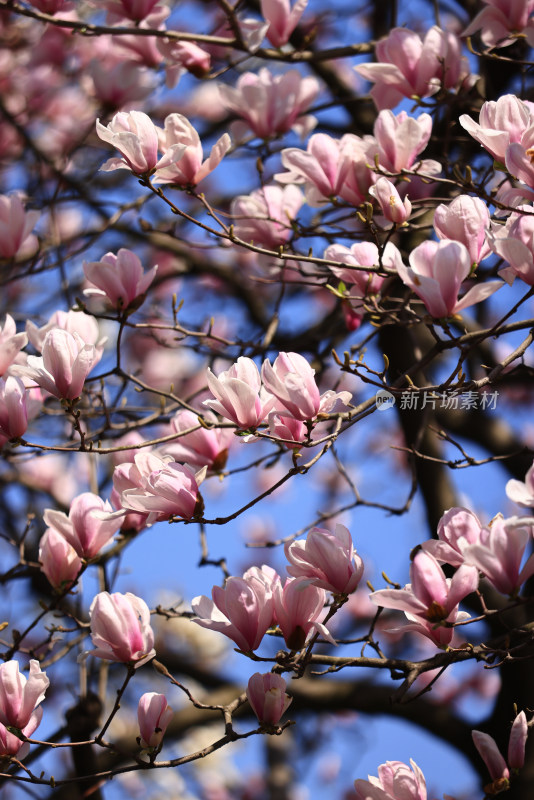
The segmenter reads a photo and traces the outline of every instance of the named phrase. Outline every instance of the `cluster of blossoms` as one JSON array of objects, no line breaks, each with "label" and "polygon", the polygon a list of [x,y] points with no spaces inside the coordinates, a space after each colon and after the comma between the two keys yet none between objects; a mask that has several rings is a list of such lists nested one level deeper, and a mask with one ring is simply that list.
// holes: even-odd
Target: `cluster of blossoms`
[{"label": "cluster of blossoms", "polygon": [[208,386],[215,399],[204,400],[204,405],[228,419],[244,430],[256,430],[267,418],[271,435],[284,439],[292,447],[304,441],[310,428],[320,415],[331,413],[339,402],[345,406],[350,402],[351,394],[346,391],[336,392],[329,390],[320,395],[314,376],[315,371],[303,356],[297,353],[279,353],[272,366],[268,359],[263,362],[261,374],[252,359],[242,356],[227,370],[220,373],[217,377],[208,369]]},{"label": "cluster of blossoms", "polygon": [[[226,133],[217,141],[208,159],[203,161],[203,151],[199,135],[193,126],[183,115],[176,113],[168,115],[165,119],[163,129],[157,127],[144,112],[132,111],[130,113],[118,112],[106,128],[97,119],[96,128],[99,137],[120,151],[122,158],[110,158],[101,168],[104,172],[124,168],[129,169],[135,174],[143,176],[154,176],[154,182],[170,183],[180,187],[196,185],[211,172],[215,169],[231,146],[231,139]],[[162,156],[158,159],[158,151],[163,152]]]},{"label": "cluster of blossoms", "polygon": [[44,520],[48,527],[40,540],[39,559],[42,570],[54,588],[62,591],[71,587],[82,567],[82,559],[87,561],[95,557],[112,539],[120,525],[120,521],[111,518],[112,509],[109,503],[104,501],[97,495],[88,492],[78,495],[73,501],[68,514],[52,509],[45,509]]},{"label": "cluster of blossoms", "polygon": [[[425,778],[421,770],[414,761],[410,759],[410,766],[400,761],[388,761],[378,767],[378,777],[368,776],[368,780],[359,779],[355,781],[355,791],[357,800],[427,800],[427,791]],[[528,730],[525,712],[520,712],[515,718],[510,733],[507,764],[499,751],[495,742],[491,736],[476,730],[471,732],[474,744],[489,770],[492,782],[484,787],[487,796],[494,796],[510,788],[510,771],[517,772],[524,764]]]},{"label": "cluster of blossoms", "polygon": [[[532,540],[534,524],[528,517],[514,517],[506,519],[499,515],[493,519],[487,527],[482,526],[476,515],[467,509],[456,507],[445,512],[438,525],[437,539],[424,542],[421,550],[416,553],[410,567],[411,582],[402,589],[387,589],[374,592],[370,597],[373,602],[384,608],[403,610],[409,621],[401,630],[421,633],[440,647],[446,647],[452,641],[454,624],[469,619],[467,612],[459,611],[459,602],[478,588],[480,574],[501,594],[515,599],[524,583],[534,574],[534,553],[524,559],[525,553]],[[513,479],[506,485],[509,498],[527,507],[534,507],[534,496],[532,490],[533,466],[527,474],[525,483]],[[444,577],[441,562],[457,568],[452,579]]]},{"label": "cluster of blossoms", "polygon": [[193,598],[192,605],[196,617],[192,620],[203,627],[218,631],[231,638],[242,652],[249,652],[257,649],[268,629],[278,625],[288,648],[295,650],[301,649],[312,634],[320,634],[331,643],[335,643],[325,625],[319,621],[323,616],[327,590],[342,599],[356,590],[363,573],[363,563],[355,552],[349,531],[339,523],[333,533],[325,529],[313,528],[304,542],[298,541],[286,544],[285,553],[289,563],[287,570],[290,576],[284,583],[278,573],[270,567],[251,567],[241,578],[230,577],[223,588],[217,586],[213,587],[211,600],[205,596]]}]

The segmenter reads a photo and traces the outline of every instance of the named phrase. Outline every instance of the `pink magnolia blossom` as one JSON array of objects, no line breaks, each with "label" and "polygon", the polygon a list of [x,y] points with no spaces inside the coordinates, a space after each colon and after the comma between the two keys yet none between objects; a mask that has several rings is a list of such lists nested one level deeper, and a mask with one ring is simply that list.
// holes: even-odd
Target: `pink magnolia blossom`
[{"label": "pink magnolia blossom", "polygon": [[241,429],[254,429],[258,427],[272,409],[273,399],[262,387],[259,371],[252,359],[242,356],[227,370],[222,372],[216,377],[208,367],[207,374],[207,379],[209,390],[216,400],[206,400],[203,404],[220,415],[232,421]]},{"label": "pink magnolia blossom", "polygon": [[262,377],[264,386],[276,399],[276,411],[283,413],[287,411],[289,415],[298,420],[305,421],[315,419],[320,414],[331,412],[338,401],[347,406],[352,396],[350,392],[344,391],[337,393],[330,389],[321,396],[314,377],[315,371],[303,356],[297,353],[279,353],[272,366],[269,361],[265,360],[262,366]]},{"label": "pink magnolia blossom", "polygon": [[534,572],[534,554],[530,555],[522,568],[521,565],[525,551],[532,538],[532,526],[528,518],[514,518],[505,519],[497,516],[491,523],[489,527],[482,530],[479,541],[464,548],[465,563],[475,565],[495,588],[500,593],[511,597],[516,596],[521,586]]},{"label": "pink magnolia blossom", "polygon": [[212,590],[212,600],[205,596],[198,596],[192,600],[192,607],[196,616],[191,620],[202,627],[220,632],[232,639],[240,650],[247,652],[257,650],[266,632],[273,622],[273,593],[272,584],[267,581],[264,575],[258,575],[249,571],[243,578],[231,577],[226,581],[224,588],[214,586]]},{"label": "pink magnolia blossom", "polygon": [[[113,49],[118,52],[123,53],[125,57],[149,68],[158,68],[163,60],[163,56],[158,47],[161,41],[159,37],[144,36],[135,34],[135,29],[165,30],[165,21],[169,15],[171,9],[161,6],[157,6],[139,23],[134,23],[132,34],[112,36]],[[121,27],[124,27],[125,21],[121,20]]]},{"label": "pink magnolia blossom", "polygon": [[246,242],[251,242],[272,249],[277,249],[287,243],[293,234],[292,224],[304,202],[304,198],[299,188],[292,184],[284,187],[273,185],[267,185],[258,190],[253,191],[250,195],[239,195],[231,203],[231,216],[235,219],[234,230],[236,236]]},{"label": "pink magnolia blossom", "polygon": [[[16,734],[12,733],[0,722],[0,756],[15,756],[19,761],[25,758],[29,751],[31,745],[27,742],[23,742]],[[31,737],[34,732],[40,723],[41,717],[36,716],[33,720],[32,718],[29,723],[21,729],[21,733],[27,737]]]},{"label": "pink magnolia blossom", "polygon": [[38,250],[38,239],[31,233],[41,213],[35,211],[25,211],[23,203],[18,195],[0,195],[0,259],[7,259],[15,258],[22,259],[32,256]]},{"label": "pink magnolia blossom", "polygon": [[521,144],[523,136],[528,129],[534,124],[534,110],[532,106],[522,101],[514,95],[508,94],[502,96],[496,101],[487,101],[482,105],[479,116],[479,124],[466,114],[460,116],[459,121],[463,128],[490,153],[497,162],[505,163],[507,148],[513,143]]},{"label": "pink magnolia blossom", "polygon": [[221,97],[226,106],[246,122],[233,125],[233,132],[236,139],[242,139],[249,130],[259,139],[269,139],[292,130],[298,133],[302,138],[312,130],[316,123],[315,117],[304,114],[318,95],[320,85],[313,76],[304,77],[296,70],[289,70],[279,75],[275,75],[265,68],[261,68],[258,73],[248,72],[240,76],[235,87],[220,85]]},{"label": "pink magnolia blossom", "polygon": [[441,204],[436,208],[434,216],[434,228],[439,239],[454,240],[460,242],[468,249],[472,264],[477,264],[488,256],[491,251],[487,239],[487,232],[490,222],[490,213],[485,203],[479,198],[468,195],[459,195],[447,204]]},{"label": "pink magnolia blossom", "polygon": [[405,97],[412,98],[416,97],[421,98],[433,95],[441,88],[450,89],[471,84],[474,76],[470,76],[469,66],[466,58],[460,55],[460,41],[454,34],[433,26],[426,34],[423,42],[418,34],[406,28],[394,28],[385,39],[378,41],[375,50],[377,63],[358,65],[355,69],[360,75],[374,84],[371,94],[379,110],[396,106]]},{"label": "pink magnolia blossom", "polygon": [[477,730],[472,731],[473,742],[488,769],[492,781],[485,789],[486,794],[493,795],[504,791],[509,788],[510,769],[517,770],[523,766],[525,758],[525,751],[528,732],[528,727],[525,712],[521,711],[516,717],[513,723],[510,735],[508,750],[508,765],[502,756],[494,739],[489,735]]},{"label": "pink magnolia blossom", "polygon": [[534,20],[532,16],[534,12],[534,0],[484,0],[486,6],[480,11],[463,32],[461,36],[469,36],[480,30],[480,36],[483,42],[489,47],[505,47],[515,42],[519,35],[523,34],[530,46],[534,46]]},{"label": "pink magnolia blossom", "polygon": [[299,650],[304,646],[308,638],[314,634],[320,634],[332,644],[336,644],[326,626],[318,620],[324,616],[324,608],[326,601],[325,590],[311,584],[307,578],[288,578],[283,587],[280,582],[275,586],[273,595],[274,605],[274,614],[288,648],[292,650]]},{"label": "pink magnolia blossom", "polygon": [[0,376],[5,374],[9,368],[16,360],[21,350],[27,343],[28,339],[26,333],[16,333],[16,324],[13,318],[7,313],[3,328],[0,327]]},{"label": "pink magnolia blossom", "polygon": [[144,600],[129,592],[125,594],[101,592],[94,599],[90,608],[90,618],[91,638],[96,649],[89,653],[95,656],[104,659],[133,665],[137,668],[153,658],[156,654],[154,647],[154,634],[150,625],[150,611]]},{"label": "pink magnolia blossom", "polygon": [[365,201],[369,188],[377,178],[369,165],[372,165],[377,147],[373,137],[361,138],[352,134],[347,134],[338,140],[320,132],[310,137],[306,151],[296,148],[282,149],[281,158],[283,166],[289,171],[276,174],[275,179],[282,183],[293,183],[304,184],[307,204],[318,207],[336,196],[353,205],[357,206]]},{"label": "pink magnolia blossom", "polygon": [[112,509],[109,503],[104,501],[97,495],[90,492],[79,494],[72,502],[68,516],[63,512],[52,509],[44,509],[44,519],[46,524],[60,533],[75,550],[80,557],[87,559],[95,557],[105,545],[109,543],[120,526],[120,521],[113,519],[103,519],[102,517],[112,513]]},{"label": "pink magnolia blossom", "polygon": [[307,438],[308,434],[308,430],[304,422],[275,412],[271,412],[268,417],[269,429],[269,434],[275,438],[285,440],[284,443],[287,448],[292,449],[299,448]]},{"label": "pink magnolia blossom", "polygon": [[0,721],[3,725],[23,729],[33,721],[40,722],[42,715],[42,708],[37,708],[44,698],[46,690],[50,683],[45,672],[42,672],[38,660],[31,659],[29,666],[29,677],[27,678],[19,672],[19,665],[17,661],[13,660],[3,662],[0,666]]},{"label": "pink magnolia blossom", "polygon": [[166,66],[167,86],[171,88],[175,86],[182,75],[187,71],[199,78],[207,77],[211,67],[211,57],[209,53],[194,42],[163,39],[158,39],[157,46],[160,52],[166,58]]},{"label": "pink magnolia blossom", "polygon": [[139,701],[137,713],[140,735],[138,742],[143,748],[153,752],[159,752],[166,729],[174,713],[172,709],[168,704],[165,695],[153,692],[149,692],[142,695]]},{"label": "pink magnolia blossom", "polygon": [[48,528],[41,538],[39,545],[39,562],[41,566],[41,570],[45,575],[53,588],[61,592],[71,587],[75,581],[82,567],[82,561],[75,549],[60,532],[52,528]]},{"label": "pink magnolia blossom", "polygon": [[526,473],[524,482],[514,479],[509,480],[506,485],[506,493],[509,499],[518,504],[524,507],[534,507],[534,463]]},{"label": "pink magnolia blossom", "polygon": [[155,276],[157,269],[157,265],[145,273],[140,260],[136,254],[122,247],[116,255],[110,252],[105,255],[97,262],[84,262],[83,267],[85,276],[97,288],[84,290],[85,295],[93,294],[106,297],[113,307],[119,310],[130,308],[135,309],[143,302],[145,295]]},{"label": "pink magnolia blossom", "polygon": [[28,424],[27,391],[21,379],[12,376],[8,376],[4,379],[0,379],[0,433],[8,439],[16,439],[20,437],[25,433]]},{"label": "pink magnolia blossom", "polygon": [[411,767],[401,761],[389,761],[379,766],[378,771],[378,778],[369,775],[369,780],[359,779],[355,781],[356,800],[427,800],[426,782],[423,773],[414,761],[410,760]]},{"label": "pink magnolia blossom", "polygon": [[82,83],[88,95],[94,95],[97,101],[107,109],[118,110],[144,100],[155,89],[155,78],[152,72],[135,61],[123,60],[123,55],[118,52],[110,51],[107,55],[92,60],[86,70]]},{"label": "pink magnolia blossom", "polygon": [[395,186],[387,178],[382,176],[377,181],[369,190],[369,194],[375,198],[385,219],[396,224],[403,224],[410,217],[412,209],[411,203],[407,197],[402,200]]},{"label": "pink magnolia blossom", "polygon": [[466,596],[476,590],[478,583],[478,572],[475,566],[464,564],[458,568],[452,579],[446,579],[440,565],[432,555],[424,551],[419,551],[415,556],[410,567],[411,582],[402,589],[384,589],[372,593],[369,598],[380,607],[402,610],[412,624],[404,626],[404,630],[412,630],[423,634],[440,646],[450,644],[454,631],[449,627],[443,627],[443,623],[453,623],[470,617],[464,612],[458,612],[458,604]]},{"label": "pink magnolia blossom", "polygon": [[260,723],[269,726],[276,726],[293,700],[285,693],[286,682],[282,676],[271,672],[266,674],[256,673],[249,679],[246,692],[250,704]]},{"label": "pink magnolia blossom", "polygon": [[482,529],[482,525],[476,515],[467,509],[459,507],[455,507],[445,511],[438,524],[438,539],[423,542],[422,548],[439,561],[447,563],[453,566],[461,566],[464,562],[464,552],[466,547],[479,542]]},{"label": "pink magnolia blossom", "polygon": [[107,127],[103,126],[98,119],[96,125],[96,131],[100,139],[110,144],[121,153],[122,158],[112,158],[105,162],[100,169],[104,171],[111,171],[123,168],[130,169],[133,173],[141,175],[150,174],[156,169],[167,165],[182,155],[186,148],[185,144],[177,143],[167,148],[164,156],[158,162],[158,129],[145,113],[137,111],[128,112],[118,112],[113,118]]},{"label": "pink magnolia blossom", "polygon": [[101,337],[99,327],[95,318],[86,314],[72,310],[67,312],[60,310],[54,312],[47,323],[40,328],[30,320],[26,320],[26,331],[29,341],[37,351],[42,352],[45,337],[50,331],[58,328],[67,331],[71,334],[78,334],[84,342],[95,346],[97,353],[102,355],[106,339]]},{"label": "pink magnolia blossom", "polygon": [[485,299],[504,285],[499,280],[476,284],[458,301],[458,295],[464,280],[471,274],[471,257],[465,245],[455,241],[443,241],[437,242],[429,240],[416,247],[409,255],[410,269],[403,265],[398,266],[397,271],[401,279],[424,303],[429,314],[436,318],[448,317],[468,307]]},{"label": "pink magnolia blossom", "polygon": [[534,206],[519,206],[518,213],[511,214],[504,228],[495,227],[488,233],[489,243],[492,251],[496,253],[510,265],[499,271],[499,275],[511,284],[517,276],[529,286],[534,286]]},{"label": "pink magnolia blossom", "polygon": [[520,187],[521,192],[528,197],[532,197],[532,188],[534,185],[534,124],[531,124],[529,128],[524,132],[520,142],[513,142],[507,147],[505,155],[505,163],[507,171],[515,178],[527,186]]},{"label": "pink magnolia blossom", "polygon": [[[173,518],[190,519],[201,511],[203,504],[198,488],[206,473],[206,467],[195,474],[190,467],[174,462],[170,456],[161,457],[157,453],[140,451],[134,456],[134,463],[121,464],[115,468],[113,478],[114,486],[119,495],[122,508],[147,515],[147,524],[154,522]],[[119,518],[122,512],[115,512],[113,516]]]},{"label": "pink magnolia blossom", "polygon": [[286,569],[291,576],[308,578],[313,585],[332,592],[337,595],[348,595],[356,590],[363,574],[364,568],[362,560],[356,553],[349,530],[341,524],[337,524],[334,533],[326,529],[314,528],[308,533],[305,541],[296,541],[285,544],[284,551],[290,565]]},{"label": "pink magnolia blossom", "polygon": [[71,335],[68,331],[57,328],[50,331],[46,336],[43,344],[42,357],[28,356],[27,366],[19,366],[13,370],[13,374],[31,379],[39,386],[57,398],[62,399],[74,400],[81,395],[86,377],[100,359],[101,355],[92,344],[86,344],[78,334]]},{"label": "pink magnolia blossom", "polygon": [[388,241],[381,254],[376,244],[370,242],[356,242],[350,248],[337,244],[328,246],[324,253],[324,258],[333,261],[339,262],[339,266],[329,266],[329,268],[339,280],[348,285],[354,286],[350,293],[350,300],[355,303],[354,308],[363,305],[359,301],[370,295],[378,294],[386,278],[378,273],[378,268],[393,273],[397,272],[398,266],[402,264],[402,257],[396,246]]},{"label": "pink magnolia blossom", "polygon": [[302,15],[307,5],[308,0],[297,0],[291,9],[289,0],[261,0],[261,11],[262,15],[269,25],[266,35],[269,40],[274,47],[281,47],[287,43],[291,34],[299,22]]},{"label": "pink magnolia blossom", "polygon": [[390,109],[384,109],[379,113],[373,128],[373,133],[377,144],[379,165],[384,169],[393,173],[399,173],[404,169],[416,169],[419,173],[432,174],[440,173],[442,168],[439,162],[432,160],[417,161],[417,157],[427,146],[432,130],[432,119],[430,115],[425,113],[416,118],[409,116],[404,110],[395,115]]},{"label": "pink magnolia blossom", "polygon": [[203,161],[203,150],[199,134],[186,117],[177,113],[172,113],[165,118],[163,129],[158,128],[159,147],[164,154],[162,161],[168,156],[168,163],[158,166],[154,179],[154,183],[169,183],[182,187],[195,186],[216,168],[231,147],[231,140],[227,133],[223,134],[214,145],[208,158]]},{"label": "pink magnolia blossom", "polygon": [[[226,464],[229,449],[234,437],[234,431],[229,428],[206,428],[200,425],[198,415],[188,410],[179,410],[171,420],[171,430],[181,435],[177,440],[164,445],[162,452],[171,455],[175,460],[199,467],[205,467],[214,472],[219,472],[223,470]],[[208,411],[205,415],[206,421],[215,425],[217,421],[215,416]]]}]

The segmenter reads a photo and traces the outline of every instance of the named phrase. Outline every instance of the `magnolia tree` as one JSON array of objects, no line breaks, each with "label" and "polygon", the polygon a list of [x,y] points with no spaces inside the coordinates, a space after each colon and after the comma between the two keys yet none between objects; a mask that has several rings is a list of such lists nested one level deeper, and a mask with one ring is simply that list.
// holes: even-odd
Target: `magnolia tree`
[{"label": "magnolia tree", "polygon": [[[175,2],[163,0],[2,0],[0,71],[0,396],[2,604],[0,619],[0,755],[2,798],[171,797],[289,800],[308,792],[365,800],[487,797],[532,798],[534,791],[533,579],[534,437],[531,420],[534,269],[534,104],[529,93],[534,37],[534,0],[333,4],[301,0]],[[379,717],[380,750],[373,765],[360,765],[361,735]],[[433,759],[410,738],[415,730],[433,734]],[[387,735],[394,717],[404,734]],[[439,782],[431,762],[444,764]]]}]

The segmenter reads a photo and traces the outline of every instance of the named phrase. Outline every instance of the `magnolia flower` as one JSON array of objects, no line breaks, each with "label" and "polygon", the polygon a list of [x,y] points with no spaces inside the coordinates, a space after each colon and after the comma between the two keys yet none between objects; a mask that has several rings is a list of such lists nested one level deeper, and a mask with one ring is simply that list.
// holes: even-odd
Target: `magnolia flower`
[{"label": "magnolia flower", "polygon": [[311,634],[320,634],[332,644],[336,644],[326,626],[319,620],[323,615],[326,598],[325,590],[311,584],[308,578],[288,578],[283,587],[281,582],[275,585],[273,596],[275,617],[288,648],[292,650],[298,650],[303,648]]},{"label": "magnolia flower", "polygon": [[461,86],[470,86],[476,76],[470,76],[468,60],[460,55],[460,41],[453,33],[444,31],[434,25],[426,34],[423,41],[417,33],[406,28],[393,28],[385,39],[380,40],[375,47],[376,63],[358,65],[355,69],[363,77],[375,84],[370,92],[379,110],[394,107],[405,97],[427,97],[433,95],[441,88],[451,89]]},{"label": "magnolia flower", "polygon": [[79,495],[72,502],[68,516],[62,512],[52,509],[44,509],[44,519],[47,525],[62,535],[81,558],[90,559],[97,555],[104,546],[109,543],[120,526],[120,520],[114,519],[104,519],[113,513],[109,503],[104,501],[96,494],[87,492]]},{"label": "magnolia flower", "polygon": [[38,725],[42,716],[42,709],[37,708],[44,698],[46,690],[50,682],[45,673],[41,671],[38,660],[31,659],[29,666],[29,677],[27,678],[19,672],[19,665],[17,661],[13,660],[3,662],[0,666],[0,721],[3,725],[23,729],[36,719]]},{"label": "magnolia flower", "polygon": [[154,753],[160,750],[163,737],[174,712],[168,704],[165,695],[152,692],[143,694],[139,701],[137,714],[140,734],[137,741],[144,748]]},{"label": "magnolia flower", "polygon": [[398,173],[405,169],[417,169],[418,173],[433,174],[441,172],[441,163],[432,160],[417,161],[417,157],[425,148],[429,141],[432,130],[432,117],[425,113],[416,118],[409,116],[404,110],[395,115],[390,109],[384,109],[379,113],[374,125],[373,132],[378,150],[378,159],[380,167],[392,173]]},{"label": "magnolia flower", "polygon": [[[203,150],[199,134],[186,117],[176,112],[167,116],[164,122],[164,129],[157,128],[160,148],[165,154],[157,166],[154,183],[169,183],[182,187],[197,185],[201,181],[216,168],[231,146],[231,141],[229,135],[225,133],[218,140],[213,147],[209,157],[203,161]],[[162,163],[167,155],[167,164]]]},{"label": "magnolia flower", "polygon": [[430,554],[439,561],[447,563],[453,566],[461,566],[465,561],[464,551],[469,545],[479,542],[482,530],[482,526],[476,515],[467,509],[459,507],[455,507],[445,512],[438,523],[438,539],[425,541],[422,545],[423,550]]},{"label": "magnolia flower", "polygon": [[41,213],[34,211],[26,211],[20,197],[15,195],[0,195],[0,259],[9,259],[13,258],[24,259],[34,254],[38,248],[38,239],[31,233]]},{"label": "magnolia flower", "polygon": [[508,760],[508,765],[500,752],[494,739],[487,734],[477,730],[472,731],[473,743],[488,768],[492,782],[484,788],[487,795],[494,795],[509,789],[510,768],[515,771],[524,766],[526,744],[528,735],[528,726],[525,713],[523,710],[516,716],[511,729],[507,756]]},{"label": "magnolia flower", "polygon": [[145,113],[137,111],[128,112],[118,112],[113,118],[107,127],[103,126],[98,119],[96,125],[96,132],[100,139],[112,145],[121,153],[122,157],[109,159],[100,169],[105,172],[123,168],[130,169],[133,173],[141,175],[150,174],[156,169],[167,165],[180,156],[185,150],[185,144],[176,144],[166,149],[164,156],[158,162],[158,129]]},{"label": "magnolia flower", "polygon": [[308,0],[297,0],[291,9],[289,0],[261,0],[261,12],[264,18],[269,24],[266,36],[274,47],[281,47],[288,42],[290,36],[297,25],[307,5]]},{"label": "magnolia flower", "polygon": [[401,761],[389,761],[378,767],[378,778],[370,776],[368,781],[360,779],[355,780],[356,800],[427,800],[426,784],[424,776],[420,769],[414,761],[410,760],[410,767]]},{"label": "magnolia flower", "polygon": [[0,434],[10,439],[19,438],[25,433],[28,424],[27,391],[22,380],[13,376],[8,376],[4,379],[0,379]]},{"label": "magnolia flower", "polygon": [[246,693],[250,704],[260,723],[264,725],[276,725],[293,700],[285,693],[286,683],[282,676],[274,673],[255,673],[248,681]]},{"label": "magnolia flower", "polygon": [[409,255],[410,269],[402,264],[396,268],[401,279],[424,303],[427,310],[431,316],[438,318],[451,316],[468,307],[485,299],[504,285],[499,281],[491,281],[475,285],[458,301],[458,295],[463,282],[471,273],[471,257],[466,247],[458,241],[445,241],[437,242],[429,240],[416,247]]},{"label": "magnolia flower", "polygon": [[13,318],[7,313],[5,319],[3,328],[0,327],[0,376],[4,375],[17,358],[22,348],[27,344],[28,338],[26,333],[16,333],[16,324]]},{"label": "magnolia flower", "polygon": [[43,344],[42,357],[28,356],[27,366],[17,366],[12,372],[18,376],[27,377],[54,396],[60,399],[74,400],[81,395],[86,377],[101,357],[94,345],[85,343],[77,333],[71,334],[67,331],[56,328],[50,331],[46,336]]},{"label": "magnolia flower", "polygon": [[250,195],[238,195],[231,203],[231,216],[235,219],[234,230],[236,236],[246,242],[251,242],[272,249],[277,249],[287,243],[293,234],[292,223],[296,218],[300,209],[304,202],[304,198],[300,189],[292,184],[284,187],[273,185],[267,185],[258,190],[253,191]]},{"label": "magnolia flower", "polygon": [[58,328],[65,330],[72,334],[78,334],[85,343],[94,345],[98,354],[102,354],[106,339],[101,337],[99,327],[95,318],[86,314],[72,310],[67,312],[60,310],[54,312],[46,324],[40,328],[30,320],[26,320],[26,331],[29,341],[37,351],[42,352],[45,337],[51,331]]},{"label": "magnolia flower", "polygon": [[534,286],[534,210],[532,206],[523,205],[518,208],[518,213],[512,213],[504,228],[495,228],[488,233],[489,242],[491,250],[503,258],[510,265],[499,271],[499,275],[511,285],[517,276],[529,286]]},{"label": "magnolia flower", "polygon": [[483,42],[489,47],[503,47],[511,45],[522,33],[530,46],[534,46],[534,20],[532,16],[534,9],[534,0],[484,0],[486,6],[480,11],[463,32],[461,36],[469,36],[480,30],[480,36]]},{"label": "magnolia flower", "polygon": [[395,186],[386,177],[380,177],[374,185],[369,190],[369,194],[377,200],[383,215],[387,220],[396,224],[402,224],[410,217],[412,208],[411,203],[407,197],[402,200]]},{"label": "magnolia flower", "polygon": [[117,511],[112,516],[119,518],[124,515],[124,509],[147,515],[147,524],[176,517],[190,520],[202,507],[202,501],[198,487],[206,475],[206,467],[195,474],[191,468],[173,461],[171,456],[160,456],[153,452],[139,451],[134,457],[134,463],[129,462],[115,467],[113,478],[114,486],[118,494],[123,511]]},{"label": "magnolia flower", "polygon": [[509,94],[501,96],[497,101],[487,101],[482,105],[479,116],[479,124],[466,114],[460,116],[459,121],[463,128],[490,153],[496,161],[504,163],[508,147],[513,143],[521,144],[523,136],[528,129],[534,124],[534,112],[530,106],[522,101],[514,95]]},{"label": "magnolia flower", "polygon": [[205,596],[195,597],[192,601],[192,607],[196,616],[191,620],[199,625],[222,633],[234,641],[238,648],[244,652],[254,651],[258,648],[267,630],[271,626],[273,619],[272,585],[262,576],[250,572],[241,578],[235,577],[228,578],[223,589],[215,585],[212,590],[212,600]]},{"label": "magnolia flower", "polygon": [[451,623],[468,618],[468,614],[458,611],[458,604],[466,596],[476,590],[478,583],[478,572],[476,567],[465,564],[458,568],[452,579],[447,579],[436,559],[426,551],[419,551],[415,556],[410,567],[411,582],[402,589],[385,589],[371,593],[370,598],[375,604],[384,608],[402,610],[413,624],[407,625],[403,629],[422,633],[439,646],[450,644],[453,634],[452,627],[443,627],[443,623]]},{"label": "magnolia flower", "polygon": [[310,137],[306,151],[296,148],[285,148],[281,154],[282,165],[289,171],[275,174],[275,179],[281,183],[293,183],[304,184],[307,203],[312,206],[318,206],[338,196],[356,207],[365,201],[369,188],[377,178],[369,165],[373,163],[377,147],[373,137],[361,138],[350,133],[337,140],[325,134],[319,133]]},{"label": "magnolia flower", "polygon": [[514,479],[509,480],[506,485],[506,494],[512,501],[524,507],[534,507],[534,463],[526,473],[524,482]]},{"label": "magnolia flower", "polygon": [[39,562],[41,566],[41,570],[45,575],[53,588],[61,592],[71,587],[78,575],[82,567],[82,561],[74,548],[61,533],[53,528],[48,528],[41,538],[39,545]]},{"label": "magnolia flower", "polygon": [[315,117],[303,114],[315,99],[319,91],[319,84],[313,76],[304,77],[296,70],[289,70],[279,75],[275,75],[265,68],[261,68],[258,73],[248,72],[240,76],[235,87],[220,85],[221,98],[226,106],[246,122],[234,124],[232,131],[236,139],[242,139],[250,129],[257,138],[269,139],[292,130],[296,132],[303,138],[312,130],[316,123]]},{"label": "magnolia flower", "polygon": [[440,239],[453,240],[460,242],[468,249],[472,264],[477,264],[488,256],[491,251],[487,240],[487,232],[490,222],[490,214],[486,205],[480,198],[467,195],[459,195],[447,204],[441,204],[436,208],[434,216],[434,228],[437,235]]},{"label": "magnolia flower", "polygon": [[482,530],[478,541],[464,548],[463,553],[466,564],[471,564],[477,567],[501,595],[516,596],[521,586],[534,572],[534,554],[530,555],[522,568],[521,565],[525,551],[532,539],[532,521],[528,518],[513,518],[505,519],[498,517],[491,522],[489,527]]},{"label": "magnolia flower", "polygon": [[90,617],[91,639],[96,648],[90,654],[103,659],[134,665],[136,669],[157,655],[154,646],[154,634],[150,625],[150,612],[144,600],[131,593],[126,594],[101,592],[94,599],[90,608]]},{"label": "magnolia flower", "polygon": [[364,568],[362,560],[355,552],[350,531],[344,526],[337,523],[334,534],[326,529],[314,528],[309,532],[305,541],[294,541],[285,545],[284,552],[290,564],[287,568],[288,573],[294,577],[308,578],[312,584],[335,594],[347,595],[355,591],[362,577]]},{"label": "magnolia flower", "polygon": [[337,244],[328,246],[324,253],[324,258],[333,261],[339,262],[339,266],[329,266],[329,268],[338,279],[348,285],[353,287],[350,292],[350,299],[356,310],[363,307],[361,300],[368,296],[377,294],[381,289],[386,277],[377,273],[380,266],[383,270],[394,274],[402,263],[402,257],[396,246],[389,241],[381,252],[373,242],[356,242],[350,248]]},{"label": "magnolia flower", "polygon": [[122,247],[116,255],[110,252],[105,255],[97,262],[83,262],[84,275],[96,288],[85,289],[83,294],[104,296],[114,308],[119,310],[139,307],[143,301],[145,295],[155,276],[157,269],[157,265],[145,273],[140,260],[135,253]]},{"label": "magnolia flower", "polygon": [[[172,431],[176,432],[180,437],[164,446],[161,451],[170,455],[176,460],[199,467],[205,467],[214,472],[218,472],[224,469],[228,455],[228,451],[234,438],[234,431],[229,428],[207,428],[202,426],[197,415],[189,410],[179,410],[170,421]],[[217,421],[215,416],[208,411],[205,415],[206,421],[215,425]]]},{"label": "magnolia flower", "polygon": [[293,418],[303,421],[315,419],[318,414],[330,412],[339,401],[345,405],[349,403],[352,396],[350,392],[344,391],[337,393],[331,390],[320,395],[314,376],[315,372],[303,356],[297,353],[279,353],[272,366],[269,361],[265,360],[262,366],[262,377],[265,387],[276,399],[276,411],[283,413],[287,411]]},{"label": "magnolia flower", "polygon": [[234,422],[239,428],[246,429],[258,427],[272,409],[273,399],[262,387],[259,371],[252,359],[242,356],[227,370],[222,372],[216,377],[208,367],[207,374],[208,387],[215,400],[205,400],[203,404],[222,416]]}]

